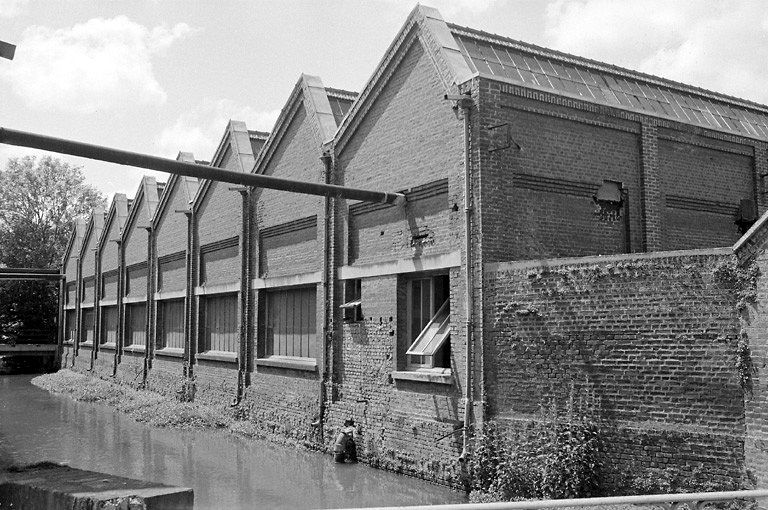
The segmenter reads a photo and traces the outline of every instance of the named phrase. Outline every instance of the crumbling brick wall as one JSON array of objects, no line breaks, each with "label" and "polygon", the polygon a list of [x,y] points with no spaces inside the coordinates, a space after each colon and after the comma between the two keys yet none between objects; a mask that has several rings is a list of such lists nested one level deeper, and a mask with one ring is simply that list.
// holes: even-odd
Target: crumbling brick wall
[{"label": "crumbling brick wall", "polygon": [[605,474],[610,489],[621,489],[628,476],[636,476],[645,469],[675,466],[689,472],[698,466],[715,481],[726,483],[739,478],[743,465],[744,419],[743,394],[735,357],[740,329],[733,285],[719,277],[724,265],[734,265],[730,249],[693,252],[672,252],[640,255],[491,264],[486,267],[485,299],[486,387],[489,412],[493,417],[521,425],[535,418],[539,409],[573,396],[589,400],[600,423],[605,456]]}]

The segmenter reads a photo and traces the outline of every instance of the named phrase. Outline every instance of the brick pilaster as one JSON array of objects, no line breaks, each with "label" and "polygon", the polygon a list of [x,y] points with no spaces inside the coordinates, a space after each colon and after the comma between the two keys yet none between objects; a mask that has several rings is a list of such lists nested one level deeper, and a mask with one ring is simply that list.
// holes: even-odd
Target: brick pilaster
[{"label": "brick pilaster", "polygon": [[663,200],[661,190],[661,181],[659,173],[658,150],[658,129],[656,125],[644,122],[641,127],[641,151],[642,199],[643,251],[662,251],[663,230],[662,226],[663,216]]}]

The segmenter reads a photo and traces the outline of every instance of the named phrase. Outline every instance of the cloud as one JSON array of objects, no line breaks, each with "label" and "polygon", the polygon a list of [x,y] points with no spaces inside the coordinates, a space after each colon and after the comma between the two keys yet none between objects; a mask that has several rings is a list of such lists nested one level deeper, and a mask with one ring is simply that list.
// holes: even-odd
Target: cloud
[{"label": "cloud", "polygon": [[0,18],[11,18],[19,15],[25,12],[28,4],[28,0],[3,0],[0,3]]},{"label": "cloud", "polygon": [[233,101],[226,99],[213,100],[205,99],[199,106],[179,116],[173,124],[162,131],[158,139],[158,149],[163,156],[175,158],[179,151],[192,152],[196,158],[207,160],[211,159],[230,119],[243,121],[249,130],[271,131],[280,111],[279,109],[268,111],[259,111],[251,107],[239,105]]},{"label": "cloud", "polygon": [[546,45],[557,49],[728,94],[768,103],[768,90],[763,85],[768,79],[768,16],[761,0],[736,1],[646,0],[618,4],[610,0],[558,0],[547,5],[545,20]]},{"label": "cloud", "polygon": [[[426,4],[437,9],[442,15],[448,19],[453,18],[460,13],[479,14],[491,8],[498,0],[431,0]],[[414,4],[413,0],[384,0],[390,4],[395,4],[400,6],[409,11],[413,8]]]},{"label": "cloud", "polygon": [[166,93],[155,77],[152,66],[152,56],[164,50],[191,32],[189,25],[181,23],[172,27],[160,26],[149,29],[121,15],[111,19],[95,18],[67,29],[53,29],[42,26],[33,26],[25,30],[18,45],[13,65],[6,66],[2,75],[29,107],[83,113],[129,107],[136,104],[162,104],[166,99]]}]

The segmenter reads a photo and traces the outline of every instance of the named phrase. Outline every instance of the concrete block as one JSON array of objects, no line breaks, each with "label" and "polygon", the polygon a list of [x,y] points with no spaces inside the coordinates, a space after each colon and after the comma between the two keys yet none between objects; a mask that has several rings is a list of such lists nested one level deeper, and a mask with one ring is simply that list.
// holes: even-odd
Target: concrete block
[{"label": "concrete block", "polygon": [[20,509],[79,510],[91,509],[136,510],[189,510],[193,508],[194,497],[192,489],[168,486],[154,482],[146,482],[97,472],[81,470],[58,464],[45,462],[20,468],[11,468],[0,473],[0,509]]}]

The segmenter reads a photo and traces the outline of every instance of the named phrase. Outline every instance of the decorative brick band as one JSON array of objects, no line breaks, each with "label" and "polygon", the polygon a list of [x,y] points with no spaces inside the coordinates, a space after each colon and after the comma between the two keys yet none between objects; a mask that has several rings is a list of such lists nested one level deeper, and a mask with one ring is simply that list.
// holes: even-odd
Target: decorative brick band
[{"label": "decorative brick band", "polygon": [[[234,247],[238,246],[239,242],[239,236],[229,238],[211,243],[202,246],[200,250],[202,254],[208,253],[220,250]],[[184,255],[182,251],[182,256]]]},{"label": "decorative brick band", "polygon": [[[183,251],[172,253],[158,258],[158,264],[160,265],[185,259],[185,252]],[[133,265],[132,267],[129,269],[133,269]]]},{"label": "decorative brick band", "polygon": [[710,200],[693,198],[673,195],[666,196],[666,206],[672,208],[699,211],[727,215],[733,215],[736,211],[737,205],[728,203]]},{"label": "decorative brick band", "polygon": [[288,233],[311,228],[316,229],[317,223],[317,215],[311,216],[261,229],[260,234],[262,238],[266,238],[273,237]]},{"label": "decorative brick band", "polygon": [[[415,201],[424,199],[444,194],[448,195],[448,179],[441,179],[427,184],[411,188],[407,190],[400,190],[406,197],[406,203],[411,203]],[[350,216],[370,213],[398,206],[387,204],[363,202],[358,202],[349,206],[349,212]]]},{"label": "decorative brick band", "polygon": [[580,181],[572,181],[528,174],[515,174],[513,177],[513,183],[514,187],[536,191],[540,191],[570,195],[587,198],[592,198],[597,191],[599,185]]}]

